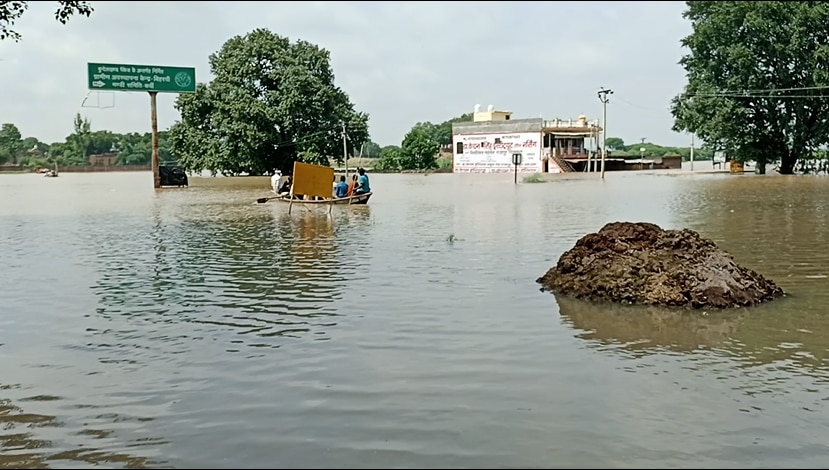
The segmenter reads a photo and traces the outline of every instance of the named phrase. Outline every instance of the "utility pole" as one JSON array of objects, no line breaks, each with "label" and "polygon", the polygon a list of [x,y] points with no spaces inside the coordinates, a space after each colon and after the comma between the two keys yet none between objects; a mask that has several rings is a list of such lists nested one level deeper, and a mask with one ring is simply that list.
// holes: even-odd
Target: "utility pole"
[{"label": "utility pole", "polygon": [[608,95],[614,94],[612,90],[603,87],[596,93],[603,106],[603,119],[602,130],[603,138],[602,149],[601,172],[601,179],[604,179],[605,169],[605,165],[607,154],[607,147],[606,143],[607,137],[606,123],[607,115],[607,104],[609,101]]},{"label": "utility pole", "polygon": [[157,125],[157,92],[149,91],[151,112],[151,166],[153,174],[154,188],[161,188],[159,153],[158,126]]},{"label": "utility pole", "polygon": [[695,134],[691,133],[691,137],[690,158],[690,171],[694,171],[694,152],[695,142],[694,135]]},{"label": "utility pole", "polygon": [[346,180],[348,180],[348,159],[347,146],[346,129],[346,125],[344,121],[342,123],[343,148],[344,152],[345,172]]}]

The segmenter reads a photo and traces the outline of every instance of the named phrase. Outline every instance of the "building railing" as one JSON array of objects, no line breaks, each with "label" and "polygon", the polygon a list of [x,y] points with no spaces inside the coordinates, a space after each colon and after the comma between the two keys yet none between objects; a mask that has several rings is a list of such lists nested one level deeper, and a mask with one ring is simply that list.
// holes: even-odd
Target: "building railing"
[{"label": "building railing", "polygon": [[544,128],[583,128],[588,129],[595,128],[599,127],[599,120],[589,121],[581,121],[577,119],[555,119],[553,120],[545,120],[543,123]]}]

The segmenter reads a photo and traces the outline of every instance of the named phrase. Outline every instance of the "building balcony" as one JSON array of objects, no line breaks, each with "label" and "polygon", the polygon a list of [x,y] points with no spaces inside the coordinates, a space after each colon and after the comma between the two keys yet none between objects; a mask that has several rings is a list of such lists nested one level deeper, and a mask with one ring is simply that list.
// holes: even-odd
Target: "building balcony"
[{"label": "building balcony", "polygon": [[543,133],[559,136],[582,137],[588,137],[593,136],[602,130],[597,121],[589,121],[582,119],[569,119],[565,120],[560,119],[548,120],[543,121]]},{"label": "building balcony", "polygon": [[[559,158],[568,159],[566,160],[575,159],[587,159],[590,154],[586,151],[578,149],[574,149],[571,151],[559,151],[555,153]],[[549,147],[543,149],[543,154],[545,158],[549,158],[553,155]]]}]

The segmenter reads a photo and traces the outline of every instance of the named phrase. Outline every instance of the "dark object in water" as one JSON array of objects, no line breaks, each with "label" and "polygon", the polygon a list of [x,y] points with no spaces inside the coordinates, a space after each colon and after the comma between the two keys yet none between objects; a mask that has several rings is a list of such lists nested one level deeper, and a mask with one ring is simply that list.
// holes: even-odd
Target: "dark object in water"
[{"label": "dark object in water", "polygon": [[576,242],[574,247],[562,254],[557,264],[538,280],[544,290],[584,300],[714,309],[752,306],[783,296],[784,291],[772,281],[752,270],[737,264],[731,255],[718,248],[714,242],[691,230],[664,230],[653,224],[645,223],[616,222],[605,225],[599,232],[586,235]]},{"label": "dark object in water", "polygon": [[175,186],[180,187],[185,186],[189,186],[188,182],[188,178],[185,172],[181,167],[175,166],[160,166],[159,169],[161,186]]}]

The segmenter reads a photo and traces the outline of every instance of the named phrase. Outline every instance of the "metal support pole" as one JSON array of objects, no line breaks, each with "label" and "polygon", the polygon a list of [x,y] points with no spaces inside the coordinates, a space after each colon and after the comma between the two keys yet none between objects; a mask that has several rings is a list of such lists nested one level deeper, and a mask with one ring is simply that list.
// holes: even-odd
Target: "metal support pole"
[{"label": "metal support pole", "polygon": [[601,175],[601,179],[604,179],[607,154],[607,143],[606,145],[607,137],[607,126],[606,122],[607,118],[607,104],[609,101],[608,95],[613,94],[613,90],[602,88],[597,94],[599,99],[603,105],[602,143]]},{"label": "metal support pole", "polygon": [[161,188],[160,172],[159,165],[159,147],[158,134],[157,111],[157,92],[149,91],[151,112],[152,150],[151,164],[152,168],[154,184],[154,188]]},{"label": "metal support pole", "polygon": [[345,177],[348,182],[348,162],[347,143],[346,130],[346,126],[345,122],[342,122],[342,134],[344,155],[345,169]]}]

